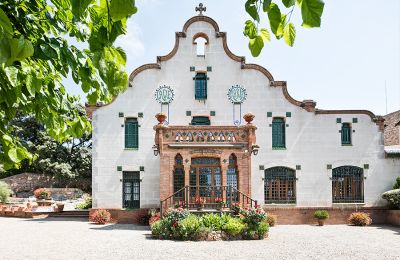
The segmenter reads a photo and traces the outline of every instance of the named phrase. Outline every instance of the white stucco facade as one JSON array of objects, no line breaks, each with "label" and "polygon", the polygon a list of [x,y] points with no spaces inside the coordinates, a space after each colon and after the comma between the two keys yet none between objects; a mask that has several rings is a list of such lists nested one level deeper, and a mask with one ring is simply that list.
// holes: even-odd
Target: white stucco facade
[{"label": "white stucco facade", "polygon": [[[211,125],[233,125],[234,119],[239,119],[247,112],[252,112],[255,116],[257,143],[260,147],[259,154],[251,158],[251,197],[262,203],[264,199],[264,171],[259,169],[277,166],[285,166],[296,170],[296,207],[332,206],[332,171],[328,166],[337,167],[347,165],[357,166],[364,169],[364,206],[377,206],[385,203],[380,198],[381,193],[390,189],[400,166],[398,159],[385,159],[383,145],[383,134],[373,115],[365,111],[339,111],[328,113],[309,112],[300,105],[284,95],[285,87],[273,85],[272,78],[267,76],[261,67],[245,66],[240,57],[231,54],[224,44],[225,38],[211,18],[206,17],[200,18],[194,17],[186,23],[183,32],[178,34],[175,49],[168,55],[158,59],[158,63],[140,68],[132,73],[129,88],[110,104],[99,108],[93,114],[93,206],[97,208],[122,208],[122,171],[140,171],[140,167],[144,167],[140,173],[140,208],[158,207],[160,200],[160,157],[153,156],[155,114],[161,111],[168,113],[166,105],[161,106],[154,98],[155,90],[162,85],[172,86],[176,96],[169,106],[168,125],[189,125],[193,115],[210,115],[210,111],[215,111],[215,116],[211,116]],[[272,130],[271,126],[273,117],[283,117],[286,121],[286,150],[272,150]],[[137,118],[139,123],[139,149],[124,149],[124,127],[125,118]],[[242,115],[239,115],[239,106],[235,106],[235,115],[233,115],[233,105],[227,98],[228,88],[237,84],[246,88],[247,98],[241,106]],[[208,91],[206,101],[195,100],[194,77],[198,71],[206,71],[208,79]],[[341,123],[337,123],[337,118],[352,124],[352,146],[341,146]],[[208,36],[204,57],[197,56],[196,47],[192,38],[200,32]],[[191,116],[186,116],[186,111],[191,111]],[[357,123],[353,123],[353,118],[357,118]],[[272,113],[271,117],[266,116],[268,112]],[[189,67],[196,67],[193,72]],[[211,71],[207,71],[207,67],[211,67]]]}]

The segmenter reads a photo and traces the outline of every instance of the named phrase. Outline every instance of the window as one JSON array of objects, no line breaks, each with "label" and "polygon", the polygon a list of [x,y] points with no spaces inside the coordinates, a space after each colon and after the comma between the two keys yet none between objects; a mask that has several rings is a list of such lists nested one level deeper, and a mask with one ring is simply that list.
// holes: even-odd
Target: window
[{"label": "window", "polygon": [[199,37],[194,41],[196,45],[196,50],[197,56],[205,56],[205,46],[208,42],[205,38],[201,37]]},{"label": "window", "polygon": [[140,173],[138,172],[123,172],[123,207],[126,208],[140,208]]},{"label": "window", "polygon": [[238,189],[238,176],[237,163],[237,159],[235,155],[233,154],[231,154],[229,158],[229,163],[227,173],[227,185],[235,188]]},{"label": "window", "polygon": [[363,169],[359,167],[351,166],[343,166],[332,169],[332,203],[364,203],[363,182],[364,179],[363,174]]},{"label": "window", "polygon": [[136,118],[127,118],[125,122],[125,148],[138,148],[138,122]]},{"label": "window", "polygon": [[351,133],[352,129],[351,128],[351,124],[349,123],[344,123],[342,124],[341,133],[341,139],[342,145],[351,145]]},{"label": "window", "polygon": [[295,170],[289,168],[283,167],[273,167],[265,170],[264,187],[265,204],[272,203],[296,203],[296,183]]},{"label": "window", "polygon": [[184,200],[184,190],[180,191],[185,185],[185,176],[184,172],[183,159],[181,155],[177,154],[175,158],[174,175],[174,193],[178,192],[179,193],[175,194],[174,199],[176,201],[180,201]]},{"label": "window", "polygon": [[210,120],[208,116],[193,116],[191,123],[191,125],[210,125]]},{"label": "window", "polygon": [[284,148],[286,147],[285,142],[285,122],[283,118],[273,118],[272,125],[272,148]]},{"label": "window", "polygon": [[194,79],[195,79],[195,99],[198,100],[203,100],[207,99],[207,77],[206,73],[197,73]]}]

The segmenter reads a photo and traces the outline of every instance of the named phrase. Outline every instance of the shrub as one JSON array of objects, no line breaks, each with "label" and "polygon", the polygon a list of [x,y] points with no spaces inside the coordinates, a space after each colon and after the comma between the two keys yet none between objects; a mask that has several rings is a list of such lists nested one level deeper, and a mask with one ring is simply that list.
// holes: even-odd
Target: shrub
[{"label": "shrub", "polygon": [[261,222],[258,226],[256,230],[257,236],[258,234],[258,239],[263,239],[268,232],[269,231],[269,227],[268,223],[265,222]]},{"label": "shrub", "polygon": [[227,217],[224,217],[229,215],[224,215],[221,217],[220,215],[214,214],[205,214],[201,219],[201,221],[204,227],[211,228],[211,229],[216,231],[218,230],[222,230],[223,225],[228,221]]},{"label": "shrub", "polygon": [[322,220],[329,218],[329,214],[328,211],[324,210],[316,210],[314,213],[314,218]]},{"label": "shrub", "polygon": [[182,208],[178,208],[174,209],[170,208],[171,209],[168,209],[165,215],[165,217],[171,224],[176,225],[179,221],[185,219],[187,216],[188,218],[189,213],[188,211]]},{"label": "shrub", "polygon": [[277,217],[276,215],[268,214],[267,215],[265,222],[268,223],[269,226],[271,227],[275,226],[277,221]]},{"label": "shrub", "polygon": [[398,189],[392,190],[385,192],[382,194],[382,198],[388,201],[389,205],[396,208],[400,208],[400,188]]},{"label": "shrub", "polygon": [[151,229],[152,235],[158,238],[162,239],[169,238],[171,233],[170,230],[170,224],[168,220],[166,219],[162,219],[162,220],[154,222],[151,226]]},{"label": "shrub", "polygon": [[92,208],[92,199],[91,197],[87,197],[84,202],[82,202],[76,205],[75,208],[76,209],[88,209]]},{"label": "shrub", "polygon": [[400,176],[396,178],[396,181],[393,187],[393,189],[400,189]]},{"label": "shrub", "polygon": [[236,235],[241,233],[246,226],[242,222],[240,219],[236,218],[230,218],[228,222],[223,225],[222,230],[224,230],[228,235],[232,236],[236,236]]},{"label": "shrub", "polygon": [[348,219],[349,224],[351,224],[357,226],[364,226],[369,225],[372,223],[372,219],[370,217],[368,213],[360,212],[353,212]]},{"label": "shrub", "polygon": [[0,181],[0,203],[5,203],[7,202],[9,197],[12,192],[9,185],[6,183],[2,181]]},{"label": "shrub", "polygon": [[34,195],[36,198],[37,199],[46,199],[50,198],[51,193],[44,188],[39,188],[35,190],[34,191]]},{"label": "shrub", "polygon": [[266,219],[266,214],[263,209],[259,208],[261,207],[257,207],[255,208],[247,208],[243,210],[241,210],[241,214],[243,215],[243,222],[248,224],[249,225],[257,225]]},{"label": "shrub", "polygon": [[200,230],[201,224],[201,222],[197,216],[190,214],[189,216],[179,222],[174,235],[179,238],[185,240],[191,239],[195,239],[198,235]]},{"label": "shrub", "polygon": [[104,209],[97,209],[89,216],[89,220],[92,222],[99,224],[104,224],[110,222],[111,218],[111,216],[110,212]]}]

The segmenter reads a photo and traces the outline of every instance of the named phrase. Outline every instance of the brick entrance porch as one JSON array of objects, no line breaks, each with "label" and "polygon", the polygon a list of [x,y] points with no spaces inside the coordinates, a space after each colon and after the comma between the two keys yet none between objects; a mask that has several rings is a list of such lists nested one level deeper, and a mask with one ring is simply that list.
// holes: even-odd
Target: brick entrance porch
[{"label": "brick entrance porch", "polygon": [[187,194],[179,190],[185,187],[189,187],[189,197],[206,197],[207,203],[212,203],[214,198],[221,196],[222,189],[226,189],[232,187],[249,196],[251,195],[251,161],[252,151],[257,150],[255,130],[258,129],[249,121],[245,126],[196,126],[192,125],[186,126],[165,126],[162,119],[160,123],[154,127],[155,132],[155,148],[160,156],[160,201],[163,201],[175,193],[174,198],[175,201],[184,201],[189,199]]}]

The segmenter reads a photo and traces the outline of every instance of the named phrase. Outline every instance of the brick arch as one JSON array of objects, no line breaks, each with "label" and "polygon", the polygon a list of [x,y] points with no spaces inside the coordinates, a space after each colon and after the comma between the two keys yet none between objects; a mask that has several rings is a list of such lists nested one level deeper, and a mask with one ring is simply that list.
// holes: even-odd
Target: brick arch
[{"label": "brick arch", "polygon": [[203,32],[198,32],[200,33],[196,33],[193,37],[192,42],[193,44],[197,44],[196,41],[196,39],[200,38],[204,38],[206,40],[205,44],[209,44],[209,39],[208,35]]}]

